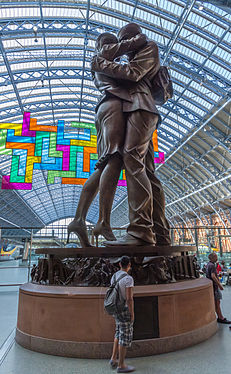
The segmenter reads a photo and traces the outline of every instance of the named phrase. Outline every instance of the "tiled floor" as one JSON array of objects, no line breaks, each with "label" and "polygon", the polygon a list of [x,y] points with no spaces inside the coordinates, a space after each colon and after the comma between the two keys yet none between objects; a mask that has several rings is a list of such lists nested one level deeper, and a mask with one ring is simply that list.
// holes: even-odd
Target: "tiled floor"
[{"label": "tiled floor", "polygon": [[[7,338],[16,325],[17,311],[18,291],[18,287],[10,286],[8,287],[4,286],[0,286],[0,347]],[[13,261],[8,261],[0,262],[0,284],[14,284],[23,283],[27,281],[27,268],[21,267],[13,268],[20,265],[22,261],[15,260]]]},{"label": "tiled floor", "polygon": [[0,291],[0,309],[1,313],[0,322],[0,347],[4,342],[15,327],[16,325],[17,313],[18,295],[18,291]]},{"label": "tiled floor", "polygon": [[[127,361],[136,367],[137,372],[148,374],[210,374],[214,373],[221,374],[231,374],[231,332],[227,325],[219,325],[219,329],[216,335],[211,338],[207,341],[193,347],[184,350],[156,356],[132,359]],[[97,374],[110,373],[107,360],[93,360],[66,358],[52,356],[41,354],[24,349],[15,343],[4,360],[0,369],[0,374],[30,374],[34,373],[39,374]],[[0,301],[1,307],[4,298],[4,312],[0,327],[4,331],[5,325],[10,324],[12,329],[16,319],[16,295],[14,291],[7,294],[0,294]],[[231,287],[226,287],[223,293],[222,307],[227,317],[231,317]],[[7,318],[7,310],[11,314],[11,318]]]}]

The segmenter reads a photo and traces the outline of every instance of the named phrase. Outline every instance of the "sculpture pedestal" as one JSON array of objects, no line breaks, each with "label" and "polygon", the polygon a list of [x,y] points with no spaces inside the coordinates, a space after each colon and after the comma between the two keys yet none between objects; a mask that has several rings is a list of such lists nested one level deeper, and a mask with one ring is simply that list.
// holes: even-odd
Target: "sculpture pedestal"
[{"label": "sculpture pedestal", "polygon": [[[103,301],[106,290],[104,287],[73,287],[47,286],[28,283],[20,287],[18,317],[16,341],[24,347],[38,352],[68,357],[91,358],[109,358],[111,354],[114,331],[114,319],[105,313],[103,307]],[[215,314],[212,282],[202,277],[201,279],[191,280],[168,284],[141,286],[136,286],[134,290],[135,310],[134,340],[131,347],[128,351],[128,357],[134,357],[158,354],[181,349],[198,343],[211,337],[217,330],[217,326]]]}]

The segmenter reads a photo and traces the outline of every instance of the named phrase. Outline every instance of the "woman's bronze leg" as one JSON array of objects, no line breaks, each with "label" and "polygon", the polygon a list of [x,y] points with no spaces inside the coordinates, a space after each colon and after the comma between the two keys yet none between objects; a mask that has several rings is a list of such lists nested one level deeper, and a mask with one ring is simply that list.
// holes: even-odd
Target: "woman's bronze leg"
[{"label": "woman's bronze leg", "polygon": [[80,197],[74,220],[68,225],[68,235],[67,244],[69,241],[69,237],[71,232],[75,233],[78,237],[80,241],[82,247],[91,247],[88,236],[85,222],[86,220],[87,213],[91,204],[97,193],[99,188],[100,179],[103,169],[96,169],[86,182],[83,187]]},{"label": "woman's bronze leg", "polygon": [[98,235],[103,235],[106,240],[116,240],[111,228],[110,223],[110,218],[112,206],[117,185],[123,162],[121,157],[118,153],[111,157],[103,170],[102,174],[100,178],[99,191],[99,218],[94,230],[94,234],[97,238]]}]

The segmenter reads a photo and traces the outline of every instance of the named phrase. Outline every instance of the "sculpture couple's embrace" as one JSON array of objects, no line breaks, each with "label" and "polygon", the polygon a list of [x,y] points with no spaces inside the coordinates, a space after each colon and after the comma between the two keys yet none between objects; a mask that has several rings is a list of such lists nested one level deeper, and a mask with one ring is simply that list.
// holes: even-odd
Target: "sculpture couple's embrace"
[{"label": "sculpture couple's embrace", "polygon": [[[148,41],[137,24],[131,23],[123,27],[118,34],[118,40],[113,34],[107,33],[100,34],[96,42],[96,54],[92,61],[92,71],[94,82],[102,95],[96,109],[97,149],[99,158],[97,163],[95,172],[91,175],[83,187],[75,217],[68,227],[68,238],[72,231],[79,237],[82,247],[91,247],[88,237],[85,222],[88,209],[99,190],[99,218],[94,230],[95,236],[102,235],[107,240],[106,244],[111,245],[165,245],[170,245],[169,226],[165,216],[165,203],[163,190],[160,182],[154,173],[154,156],[152,136],[160,121],[160,117],[151,92],[151,82],[160,67],[158,48],[154,41]],[[129,213],[129,224],[126,235],[117,241],[110,227],[110,217],[112,205],[120,173],[124,165],[126,175],[128,195]],[[126,65],[118,62],[118,57],[127,54],[129,61]]]}]

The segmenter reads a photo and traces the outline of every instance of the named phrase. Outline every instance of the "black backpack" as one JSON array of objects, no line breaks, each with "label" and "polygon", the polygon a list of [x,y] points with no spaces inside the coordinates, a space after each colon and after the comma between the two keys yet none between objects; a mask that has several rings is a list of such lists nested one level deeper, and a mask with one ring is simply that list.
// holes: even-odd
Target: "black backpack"
[{"label": "black backpack", "polygon": [[105,296],[104,301],[104,308],[106,312],[110,315],[114,315],[118,314],[123,310],[125,305],[125,301],[121,296],[118,283],[123,278],[128,274],[122,274],[118,279],[113,282],[113,283],[108,289]]},{"label": "black backpack", "polygon": [[152,95],[157,105],[163,105],[168,99],[172,98],[173,94],[173,87],[171,78],[167,67],[165,66],[161,66],[159,70],[154,77],[151,83],[151,85]]}]

